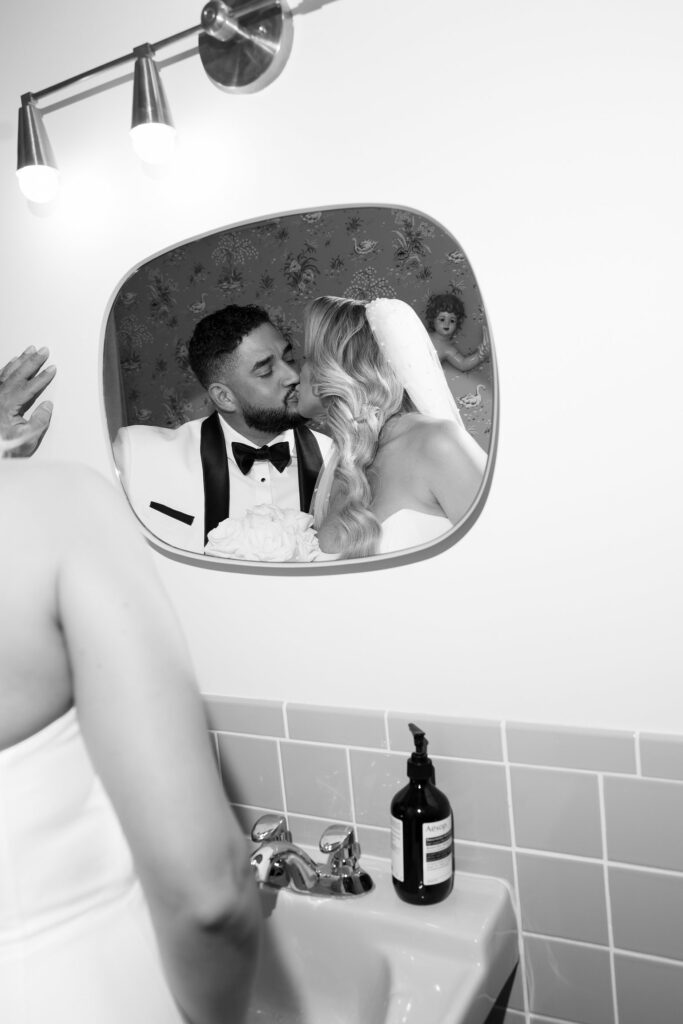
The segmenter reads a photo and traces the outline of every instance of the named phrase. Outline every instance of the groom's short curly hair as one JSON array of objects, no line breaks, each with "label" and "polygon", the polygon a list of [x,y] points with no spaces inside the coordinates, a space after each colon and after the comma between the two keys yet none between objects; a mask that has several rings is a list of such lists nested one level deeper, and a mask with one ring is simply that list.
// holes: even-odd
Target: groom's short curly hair
[{"label": "groom's short curly hair", "polygon": [[226,358],[231,356],[245,337],[260,325],[271,322],[268,313],[264,308],[254,304],[243,305],[231,304],[204,317],[196,325],[188,347],[188,359],[191,368],[203,387],[207,388],[216,378],[225,365]]}]

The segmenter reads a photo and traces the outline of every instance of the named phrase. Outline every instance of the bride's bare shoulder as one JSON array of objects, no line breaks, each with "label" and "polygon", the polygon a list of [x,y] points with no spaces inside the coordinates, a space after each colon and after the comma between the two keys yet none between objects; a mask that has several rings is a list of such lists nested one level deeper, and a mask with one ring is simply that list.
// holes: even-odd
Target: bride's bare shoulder
[{"label": "bride's bare shoulder", "polygon": [[25,459],[0,461],[0,487],[4,499],[0,506],[0,521],[6,529],[13,521],[22,523],[22,536],[28,536],[28,530],[39,531],[51,535],[58,531],[65,537],[73,530],[82,529],[83,523],[102,517],[109,518],[108,509],[117,508],[122,500],[111,483],[95,470],[83,464],[60,462],[44,462]]}]

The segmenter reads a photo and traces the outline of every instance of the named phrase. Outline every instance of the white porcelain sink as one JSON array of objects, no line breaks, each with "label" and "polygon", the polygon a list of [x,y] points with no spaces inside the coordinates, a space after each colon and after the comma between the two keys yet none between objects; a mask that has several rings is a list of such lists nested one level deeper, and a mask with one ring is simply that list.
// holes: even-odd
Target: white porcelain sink
[{"label": "white porcelain sink", "polygon": [[517,928],[508,890],[500,880],[456,873],[453,893],[442,903],[428,908],[403,904],[394,893],[388,862],[364,856],[363,863],[376,884],[368,895],[341,898],[315,897],[286,890],[261,890],[266,918],[265,936],[248,1023],[253,1024],[483,1024],[494,1002],[518,960]]}]

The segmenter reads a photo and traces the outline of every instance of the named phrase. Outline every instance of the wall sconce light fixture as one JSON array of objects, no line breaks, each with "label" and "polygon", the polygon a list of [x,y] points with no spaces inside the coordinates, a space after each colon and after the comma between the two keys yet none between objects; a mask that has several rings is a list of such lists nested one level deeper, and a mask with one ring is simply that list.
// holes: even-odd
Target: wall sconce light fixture
[{"label": "wall sconce light fixture", "polygon": [[134,150],[144,163],[155,165],[167,162],[174,149],[175,129],[155,57],[158,50],[198,32],[198,50],[205,72],[216,85],[225,91],[256,91],[271,83],[281,72],[291,52],[293,36],[291,12],[302,0],[235,0],[229,5],[221,0],[211,0],[202,8],[200,24],[153,44],[146,43],[133,49],[130,53],[37,92],[23,94],[19,111],[17,175],[21,192],[32,202],[45,203],[55,198],[59,185],[59,171],[37,102],[60,90],[134,60],[133,110],[130,134]]}]

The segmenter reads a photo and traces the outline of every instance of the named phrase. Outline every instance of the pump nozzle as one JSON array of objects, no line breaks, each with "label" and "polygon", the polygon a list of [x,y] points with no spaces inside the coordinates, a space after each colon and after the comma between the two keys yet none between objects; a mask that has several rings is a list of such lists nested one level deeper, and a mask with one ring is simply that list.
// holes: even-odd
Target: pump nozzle
[{"label": "pump nozzle", "polygon": [[415,750],[418,755],[426,756],[428,744],[425,733],[419,727],[412,723],[409,723],[409,728],[414,738]]},{"label": "pump nozzle", "polygon": [[433,778],[433,769],[431,760],[427,755],[428,742],[424,731],[414,724],[409,722],[409,728],[413,736],[415,746],[415,750],[409,759],[407,764],[408,770],[408,778],[422,780]]}]

